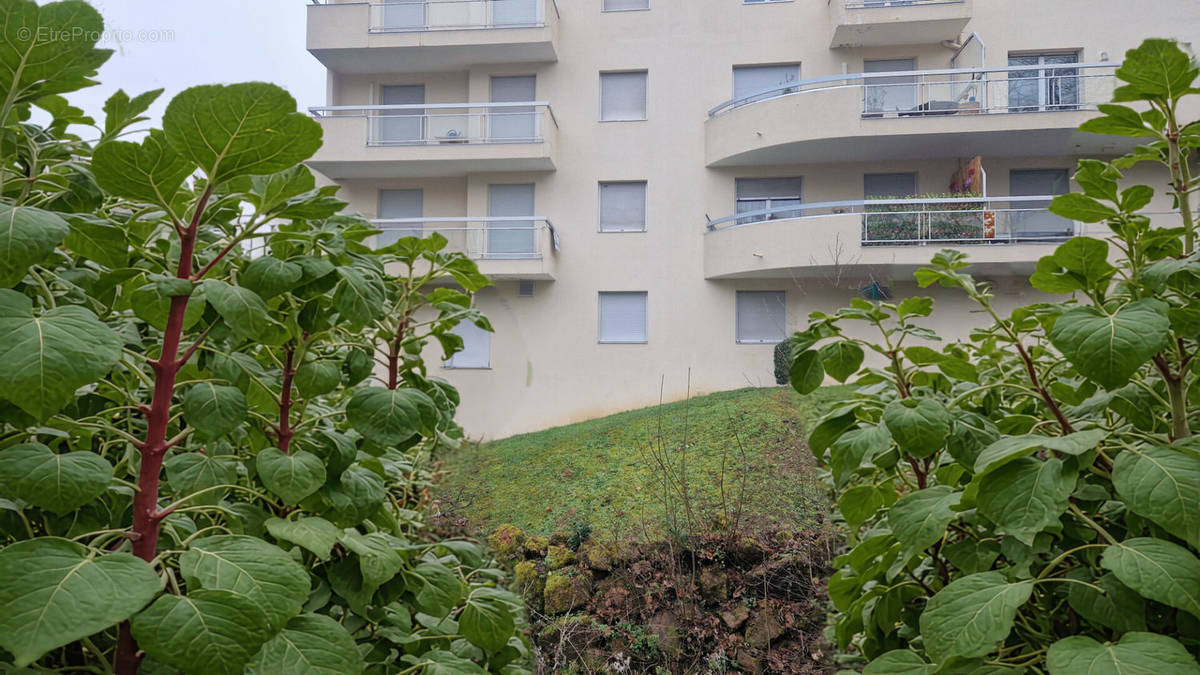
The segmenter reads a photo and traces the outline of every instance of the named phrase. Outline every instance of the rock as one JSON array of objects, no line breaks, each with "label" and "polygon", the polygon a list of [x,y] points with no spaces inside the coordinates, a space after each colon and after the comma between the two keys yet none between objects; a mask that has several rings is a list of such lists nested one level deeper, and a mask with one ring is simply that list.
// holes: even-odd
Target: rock
[{"label": "rock", "polygon": [[529,536],[524,543],[524,549],[527,554],[531,554],[537,557],[541,557],[545,555],[549,544],[549,538],[542,536]]},{"label": "rock", "polygon": [[520,528],[510,524],[504,524],[497,527],[488,538],[488,543],[499,558],[504,559],[510,559],[516,556],[522,549],[526,535]]},{"label": "rock", "polygon": [[589,573],[573,570],[568,572],[552,572],[547,577],[544,590],[544,609],[547,614],[557,614],[566,612],[584,605],[590,600],[592,583]]},{"label": "rock", "polygon": [[723,608],[720,612],[720,616],[725,625],[732,630],[736,630],[742,626],[749,617],[749,609],[742,602],[737,602]]},{"label": "rock", "polygon": [[761,664],[759,658],[754,654],[747,650],[743,649],[738,651],[736,658],[738,664],[744,672],[756,674],[761,672]]},{"label": "rock", "polygon": [[546,550],[545,561],[547,569],[552,570],[560,569],[575,562],[575,555],[571,550],[563,546],[555,545],[549,545]]},{"label": "rock", "polygon": [[608,545],[593,541],[586,544],[580,551],[580,557],[587,566],[594,570],[606,572],[610,572],[613,567],[613,563],[612,548]]},{"label": "rock", "polygon": [[677,656],[682,653],[682,649],[678,621],[670,611],[664,611],[652,616],[647,625],[647,629],[657,637],[657,646],[660,651],[671,656]]},{"label": "rock", "polygon": [[703,568],[699,576],[700,595],[707,601],[714,603],[719,603],[727,601],[729,597],[727,584],[728,578],[727,573],[709,568]]},{"label": "rock", "polygon": [[784,634],[785,628],[776,617],[771,604],[764,603],[754,617],[750,619],[746,626],[745,633],[745,639],[747,644],[755,648],[764,649],[768,647],[771,641]]},{"label": "rock", "polygon": [[541,600],[545,586],[545,579],[538,571],[536,563],[532,561],[522,561],[515,566],[514,571],[515,580],[514,585],[514,590],[524,596],[530,603],[537,604]]}]

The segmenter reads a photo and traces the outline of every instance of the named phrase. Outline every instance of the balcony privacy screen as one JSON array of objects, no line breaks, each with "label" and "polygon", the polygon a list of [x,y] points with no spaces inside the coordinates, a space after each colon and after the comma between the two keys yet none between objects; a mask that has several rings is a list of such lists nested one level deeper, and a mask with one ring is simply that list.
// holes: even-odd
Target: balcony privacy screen
[{"label": "balcony privacy screen", "polygon": [[642,343],[647,341],[646,313],[647,305],[647,292],[600,292],[599,297],[599,341],[603,343]]},{"label": "balcony privacy screen", "polygon": [[633,10],[642,9],[649,9],[649,0],[603,0],[603,11],[610,11]]},{"label": "balcony privacy screen", "polygon": [[491,333],[479,328],[470,322],[462,322],[451,331],[462,338],[464,343],[464,349],[452,357],[445,365],[450,368],[485,368],[490,367],[490,351]]},{"label": "balcony privacy screen", "polygon": [[[423,216],[423,191],[419,189],[407,189],[403,190],[379,190],[379,219],[419,218]],[[403,227],[387,226],[377,237],[377,246],[387,246],[403,237],[412,236],[423,237],[423,227],[419,224],[412,224]]]},{"label": "balcony privacy screen", "polygon": [[606,121],[641,120],[647,118],[647,72],[601,73],[601,119]]},{"label": "balcony privacy screen", "polygon": [[737,313],[736,323],[737,339],[738,343],[760,344],[782,342],[786,336],[786,291],[738,291],[736,295]]},{"label": "balcony privacy screen", "polygon": [[646,182],[608,182],[600,184],[599,201],[600,205],[599,228],[601,232],[621,232],[642,231],[646,230]]},{"label": "balcony privacy screen", "polygon": [[757,66],[734,66],[733,71],[733,99],[740,99],[762,90],[781,86],[800,81],[800,63],[789,64]]}]

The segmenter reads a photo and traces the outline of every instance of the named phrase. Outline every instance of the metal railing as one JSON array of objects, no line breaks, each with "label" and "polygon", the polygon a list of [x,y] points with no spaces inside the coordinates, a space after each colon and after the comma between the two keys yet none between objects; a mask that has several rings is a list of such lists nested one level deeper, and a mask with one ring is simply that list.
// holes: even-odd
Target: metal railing
[{"label": "metal railing", "polygon": [[448,30],[540,27],[546,25],[545,0],[398,0],[371,3],[369,30],[373,32],[418,32]]},{"label": "metal railing", "polygon": [[721,104],[708,111],[709,118],[715,117],[741,107],[786,96],[807,95],[846,89],[860,90],[860,113],[863,118],[910,117],[1055,111],[1093,109],[1099,104],[1111,102],[1118,63],[1102,62],[1014,66],[991,68],[967,68],[836,75],[790,83],[757,91]]},{"label": "metal railing", "polygon": [[1079,233],[1078,224],[1049,212],[1047,207],[1054,196],[982,197],[965,195],[961,197],[928,199],[876,199],[798,204],[763,210],[745,212],[708,222],[707,229],[711,232],[782,220],[804,220],[857,214],[861,223],[860,239],[863,246],[894,246],[935,244],[999,244],[1045,242],[1060,242]]},{"label": "metal railing", "polygon": [[965,0],[842,0],[846,9],[860,9],[887,8],[907,6],[926,5],[964,4]]},{"label": "metal railing", "polygon": [[403,237],[426,237],[438,232],[449,241],[447,249],[463,253],[475,260],[512,260],[541,259],[544,254],[544,243],[548,238],[554,242],[555,232],[553,226],[547,218],[539,216],[517,216],[513,217],[480,217],[382,218],[369,221],[382,232],[377,237],[376,246],[385,246]]},{"label": "metal railing", "polygon": [[543,143],[547,124],[558,126],[549,104],[545,102],[515,102],[511,103],[386,105],[358,106],[331,106],[310,108],[310,113],[319,118],[364,117],[368,119],[368,146],[489,144],[498,143]]}]

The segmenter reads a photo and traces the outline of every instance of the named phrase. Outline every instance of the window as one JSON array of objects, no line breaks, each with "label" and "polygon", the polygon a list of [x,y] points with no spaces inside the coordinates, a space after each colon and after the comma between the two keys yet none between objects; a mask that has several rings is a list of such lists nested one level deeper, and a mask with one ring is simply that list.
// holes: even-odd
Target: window
[{"label": "window", "polygon": [[769,344],[782,342],[786,337],[786,291],[738,291],[736,295],[736,334],[738,343],[747,344]]},{"label": "window", "polygon": [[[425,140],[425,110],[421,108],[384,109],[376,120],[376,144],[401,144],[420,143]],[[421,105],[425,103],[425,85],[380,86],[379,96],[381,105]]]},{"label": "window", "polygon": [[649,0],[603,0],[602,7],[604,12],[617,11],[642,10],[649,10]]},{"label": "window", "polygon": [[1012,112],[1026,112],[1077,109],[1080,102],[1080,85],[1078,69],[1073,67],[1053,67],[1079,63],[1079,54],[1075,52],[1061,53],[1009,55],[1009,66],[1042,66],[1046,67],[1009,72],[1009,94],[1008,109]]},{"label": "window", "polygon": [[782,178],[738,178],[735,184],[737,214],[770,211],[770,213],[760,213],[737,220],[739,224],[758,221],[799,217],[803,213],[799,210],[787,210],[787,207],[793,207],[801,204],[801,195],[802,179],[798,177],[786,177]]},{"label": "window", "polygon": [[482,329],[467,320],[452,328],[451,332],[463,339],[464,349],[456,354],[444,364],[446,368],[467,369],[471,368],[480,369],[490,367],[490,355],[491,333]]},{"label": "window", "polygon": [[879,198],[902,198],[915,196],[917,192],[917,173],[885,173],[883,174],[864,174],[864,194],[866,199]]},{"label": "window", "polygon": [[[490,110],[487,115],[489,140],[498,141],[528,142],[536,140],[539,136],[537,128],[538,119],[535,106],[513,106]],[[494,103],[522,103],[536,101],[536,76],[492,76],[490,80],[490,100]]]},{"label": "window", "polygon": [[734,66],[733,71],[733,99],[759,100],[792,92],[795,89],[778,89],[800,80],[800,63],[790,64],[749,66]]},{"label": "window", "polygon": [[490,258],[507,259],[515,259],[536,257],[538,253],[537,242],[537,233],[534,220],[523,220],[524,217],[531,217],[535,215],[535,184],[491,184],[488,191],[488,216],[493,219],[501,218],[506,220],[490,220],[487,225],[486,256]]},{"label": "window", "polygon": [[382,231],[376,238],[376,247],[383,247],[391,244],[403,237],[424,237],[422,222],[385,222],[389,220],[418,219],[423,216],[423,191],[419,189],[408,189],[406,190],[380,190],[378,214],[381,221],[377,225]]},{"label": "window", "polygon": [[518,297],[534,297],[535,293],[535,282],[531,280],[522,279],[518,281]]},{"label": "window", "polygon": [[645,120],[647,116],[647,72],[643,71],[627,72],[601,73],[601,120],[606,121],[626,121]]},{"label": "window", "polygon": [[646,230],[646,198],[647,184],[644,180],[636,182],[601,182],[599,189],[599,232],[642,232]]},{"label": "window", "polygon": [[[1018,238],[1054,238],[1070,236],[1074,233],[1074,225],[1073,221],[1051,213],[1047,210],[1051,199],[1016,202],[1011,204],[1010,226],[1012,236]],[[1069,171],[1065,169],[1015,169],[1010,171],[1009,178],[1010,184],[1009,195],[1014,196],[1045,196],[1049,197],[1069,193]]]},{"label": "window", "polygon": [[647,292],[599,292],[599,343],[647,343]]},{"label": "window", "polygon": [[[917,86],[916,77],[912,75],[870,77],[865,80],[864,91],[864,112],[869,113],[876,113],[902,111],[911,111],[917,107]],[[864,60],[864,73],[878,73],[916,71],[916,59],[891,59],[887,60]]]}]

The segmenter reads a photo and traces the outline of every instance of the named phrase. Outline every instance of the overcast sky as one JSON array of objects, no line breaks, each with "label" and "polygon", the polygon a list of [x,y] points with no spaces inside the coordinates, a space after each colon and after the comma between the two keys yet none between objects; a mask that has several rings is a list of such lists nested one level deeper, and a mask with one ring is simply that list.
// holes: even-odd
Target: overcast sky
[{"label": "overcast sky", "polygon": [[305,7],[309,0],[88,0],[103,14],[108,37],[98,46],[116,50],[99,72],[100,85],[67,95],[71,103],[84,109],[102,125],[104,100],[119,88],[132,95],[156,88],[166,89],[150,112],[156,126],[167,103],[173,95],[192,85],[256,80],[275,83],[292,92],[301,110],[324,103],[325,70],[305,49]]}]

